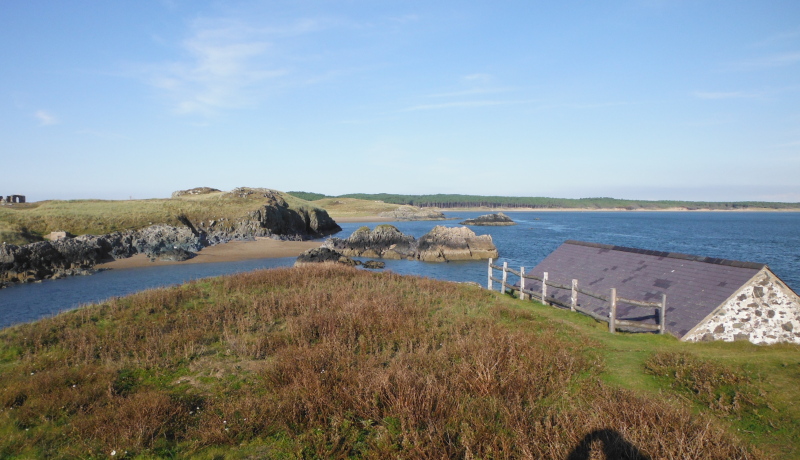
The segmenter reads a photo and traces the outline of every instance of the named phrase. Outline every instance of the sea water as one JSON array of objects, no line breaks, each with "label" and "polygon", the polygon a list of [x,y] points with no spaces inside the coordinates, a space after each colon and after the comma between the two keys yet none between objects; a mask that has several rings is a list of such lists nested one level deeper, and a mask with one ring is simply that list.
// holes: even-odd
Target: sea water
[{"label": "sea water", "polygon": [[[752,262],[765,263],[792,289],[800,291],[800,213],[786,212],[513,212],[507,213],[518,225],[502,227],[471,227],[478,234],[490,234],[500,253],[499,263],[505,261],[516,270],[520,267],[532,268],[566,240],[576,240],[630,247]],[[96,275],[14,286],[0,290],[0,328],[14,324],[34,320],[83,305],[156,287],[182,283],[188,280],[253,270],[293,265],[294,257],[208,264],[173,265],[103,271]],[[386,260],[386,269],[397,273],[485,285],[487,280],[487,261],[438,263]],[[446,212],[447,216],[454,219],[443,221],[390,222],[403,232],[419,238],[437,225],[459,226],[460,220],[479,216],[485,212]],[[346,238],[357,228],[365,225],[372,228],[382,223],[346,223],[338,237]]]}]

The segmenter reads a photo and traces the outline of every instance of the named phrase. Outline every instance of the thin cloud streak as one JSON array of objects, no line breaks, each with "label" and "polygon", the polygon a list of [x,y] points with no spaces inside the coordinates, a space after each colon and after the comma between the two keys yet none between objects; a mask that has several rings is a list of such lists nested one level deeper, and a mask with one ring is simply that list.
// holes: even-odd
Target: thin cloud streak
[{"label": "thin cloud streak", "polygon": [[460,101],[437,104],[428,104],[413,106],[400,110],[400,112],[407,112],[431,110],[436,110],[456,108],[471,108],[495,106],[517,105],[524,104],[528,104],[538,102],[535,100],[513,100],[509,101],[493,100],[484,100],[482,101]]},{"label": "thin cloud streak", "polygon": [[733,99],[748,99],[757,98],[761,95],[754,93],[748,93],[739,91],[731,92],[711,92],[697,91],[692,94],[696,97],[700,99],[712,100]]},{"label": "thin cloud streak", "polygon": [[800,52],[792,52],[788,53],[776,54],[771,56],[742,62],[735,64],[732,67],[737,70],[755,70],[779,67],[789,66],[794,64],[800,62]]},{"label": "thin cloud streak", "polygon": [[39,121],[41,126],[47,126],[54,125],[60,123],[60,120],[53,114],[48,111],[44,110],[37,110],[34,115]]},{"label": "thin cloud streak", "polygon": [[193,24],[191,36],[181,42],[179,47],[187,54],[184,59],[166,63],[145,66],[141,71],[147,83],[160,91],[169,99],[174,113],[182,115],[213,115],[222,110],[247,107],[259,103],[270,91],[280,87],[279,79],[293,72],[288,67],[274,63],[277,52],[271,38],[296,36],[315,32],[325,27],[325,21],[304,18],[282,27],[251,27],[243,21],[228,19],[200,19]]}]

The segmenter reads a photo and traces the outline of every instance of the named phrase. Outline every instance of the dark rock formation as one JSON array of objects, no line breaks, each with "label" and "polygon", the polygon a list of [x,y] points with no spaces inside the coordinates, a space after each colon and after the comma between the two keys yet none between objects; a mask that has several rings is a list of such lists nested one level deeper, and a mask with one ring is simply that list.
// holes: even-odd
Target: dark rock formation
[{"label": "dark rock formation", "polygon": [[372,232],[368,227],[361,227],[345,240],[338,238],[330,238],[324,243],[325,247],[338,251],[347,256],[354,257],[384,258],[391,259],[414,259],[416,254],[416,242],[414,237],[405,235],[392,225],[385,224],[377,226]]},{"label": "dark rock formation", "polygon": [[155,259],[162,261],[184,261],[192,258],[196,256],[196,254],[180,248],[174,248],[172,249],[167,249],[160,252],[156,255]]},{"label": "dark rock formation", "polygon": [[227,193],[230,197],[249,199],[264,198],[265,202],[261,207],[236,220],[221,219],[198,223],[200,227],[207,235],[208,241],[212,244],[227,242],[233,240],[249,240],[258,237],[269,237],[285,240],[306,240],[320,238],[342,230],[324,209],[302,206],[295,209],[291,208],[282,196],[277,192],[267,189],[249,188],[241,187]]},{"label": "dark rock formation", "polygon": [[373,257],[378,258],[420,260],[435,262],[443,262],[453,260],[477,260],[498,257],[498,252],[489,234],[478,236],[467,227],[453,228],[437,226],[418,241],[412,236],[404,235],[396,227],[389,225],[381,225],[371,232],[368,227],[361,227],[346,239],[329,238],[323,246],[351,257]]},{"label": "dark rock formation", "polygon": [[381,269],[385,268],[385,262],[372,260],[370,260],[363,263],[363,267],[369,269]]},{"label": "dark rock formation", "polygon": [[415,206],[403,205],[392,211],[388,211],[379,213],[379,217],[388,218],[399,221],[435,220],[445,220],[446,218],[442,212],[434,210],[420,208]]},{"label": "dark rock formation", "polygon": [[324,247],[309,249],[296,258],[295,266],[300,266],[309,264],[324,263],[340,263],[345,265],[354,266],[361,264],[337,251]]},{"label": "dark rock formation", "polygon": [[501,212],[500,213],[483,215],[473,219],[468,219],[459,223],[462,225],[485,226],[507,226],[516,225],[516,223],[506,215]]}]

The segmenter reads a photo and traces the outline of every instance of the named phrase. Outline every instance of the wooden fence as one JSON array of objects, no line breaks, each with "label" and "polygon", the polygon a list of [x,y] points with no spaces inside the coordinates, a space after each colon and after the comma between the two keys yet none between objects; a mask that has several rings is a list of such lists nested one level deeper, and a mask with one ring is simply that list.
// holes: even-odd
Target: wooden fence
[{"label": "wooden fence", "polygon": [[[570,286],[557,283],[548,280],[548,272],[544,272],[541,278],[532,274],[525,273],[525,268],[521,267],[519,272],[509,268],[507,262],[500,266],[492,264],[494,260],[490,258],[488,264],[488,289],[493,291],[493,282],[500,282],[500,291],[505,294],[508,290],[517,291],[520,299],[530,298],[535,299],[546,305],[559,305],[592,317],[609,324],[609,332],[614,333],[618,327],[627,327],[651,331],[656,331],[660,334],[665,333],[666,294],[662,293],[661,302],[650,302],[618,297],[616,288],[611,288],[608,295],[604,295],[580,288],[577,279],[573,279]],[[617,319],[617,306],[622,303],[637,307],[652,308],[656,309],[655,317],[657,324],[651,324],[642,322]],[[581,307],[578,302],[578,294],[582,294],[608,303],[610,307],[608,318]],[[547,286],[572,292],[569,305],[554,297],[547,298]],[[529,289],[526,285],[526,280],[537,280],[541,286],[540,290]],[[518,287],[508,282],[508,274],[516,275],[520,279]],[[494,270],[501,270],[502,278],[494,278]]]}]

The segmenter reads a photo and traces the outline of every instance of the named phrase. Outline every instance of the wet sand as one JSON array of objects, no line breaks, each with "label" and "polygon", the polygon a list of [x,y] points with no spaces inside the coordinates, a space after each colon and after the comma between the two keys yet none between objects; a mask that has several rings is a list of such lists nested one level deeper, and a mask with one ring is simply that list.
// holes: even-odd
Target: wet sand
[{"label": "wet sand", "polygon": [[322,246],[322,241],[280,241],[267,238],[260,238],[255,241],[235,241],[204,248],[193,258],[182,262],[174,261],[158,261],[152,262],[145,254],[138,254],[132,257],[96,265],[96,268],[117,269],[162,266],[166,265],[228,262],[252,259],[292,257],[296,257],[306,250]]}]

